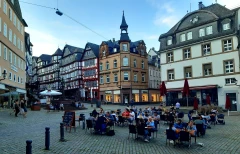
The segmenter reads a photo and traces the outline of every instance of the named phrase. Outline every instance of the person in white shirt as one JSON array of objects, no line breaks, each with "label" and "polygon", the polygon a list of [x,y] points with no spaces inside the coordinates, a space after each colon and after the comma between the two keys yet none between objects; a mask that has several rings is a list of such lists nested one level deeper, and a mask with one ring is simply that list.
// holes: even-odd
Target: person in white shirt
[{"label": "person in white shirt", "polygon": [[131,113],[130,111],[130,119],[132,123],[135,119],[135,113],[132,108],[131,110],[130,108]]},{"label": "person in white shirt", "polygon": [[180,103],[178,102],[175,104],[176,110],[179,110],[180,108]]}]

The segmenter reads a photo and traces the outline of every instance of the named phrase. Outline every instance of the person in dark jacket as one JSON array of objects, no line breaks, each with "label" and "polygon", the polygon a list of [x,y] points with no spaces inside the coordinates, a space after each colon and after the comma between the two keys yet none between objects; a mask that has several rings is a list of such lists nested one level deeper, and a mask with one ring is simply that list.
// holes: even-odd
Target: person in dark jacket
[{"label": "person in dark jacket", "polygon": [[20,111],[19,107],[20,109],[18,100],[16,100],[15,103],[15,117],[19,117],[17,116]]}]

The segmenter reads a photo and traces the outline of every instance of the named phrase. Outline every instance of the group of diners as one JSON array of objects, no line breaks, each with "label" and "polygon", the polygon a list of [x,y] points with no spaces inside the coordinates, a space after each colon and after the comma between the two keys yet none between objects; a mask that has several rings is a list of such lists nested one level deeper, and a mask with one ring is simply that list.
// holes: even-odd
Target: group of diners
[{"label": "group of diners", "polygon": [[[194,136],[204,135],[207,128],[210,128],[210,124],[212,121],[211,115],[216,117],[217,111],[212,111],[210,115],[208,114],[202,115],[200,114],[193,117],[194,110],[190,110],[188,114],[189,122],[183,122],[184,113],[179,111],[174,108],[166,109],[161,106],[157,107],[159,108],[153,107],[148,107],[144,109],[139,108],[139,111],[135,105],[130,108],[126,107],[123,113],[119,108],[117,111],[109,111],[105,112],[101,107],[99,112],[95,109],[90,113],[90,117],[86,120],[91,120],[94,128],[94,132],[99,134],[105,133],[111,128],[113,128],[114,124],[123,124],[128,123],[129,125],[142,126],[145,128],[144,133],[144,141],[148,143],[151,138],[151,132],[157,131],[158,125],[162,121],[166,121],[169,125],[168,130],[174,130],[176,139],[178,139],[181,131],[189,132],[189,135]],[[173,120],[168,121],[168,117],[172,117]]]}]

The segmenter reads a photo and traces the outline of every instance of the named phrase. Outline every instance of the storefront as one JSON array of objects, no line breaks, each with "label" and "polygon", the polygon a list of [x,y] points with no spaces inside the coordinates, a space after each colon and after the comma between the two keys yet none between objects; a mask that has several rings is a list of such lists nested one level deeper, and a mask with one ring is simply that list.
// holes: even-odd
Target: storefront
[{"label": "storefront", "polygon": [[133,98],[135,102],[139,102],[139,90],[132,90],[132,98]]},{"label": "storefront", "polygon": [[105,100],[108,102],[112,102],[112,91],[105,91]]},{"label": "storefront", "polygon": [[114,100],[113,103],[121,103],[121,97],[120,90],[117,90],[113,91],[113,96]]},{"label": "storefront", "polygon": [[142,98],[142,102],[148,102],[149,101],[148,96],[148,90],[141,90]]},{"label": "storefront", "polygon": [[149,90],[149,98],[150,100],[148,101],[153,102],[160,102],[161,101],[160,92],[159,90]]}]

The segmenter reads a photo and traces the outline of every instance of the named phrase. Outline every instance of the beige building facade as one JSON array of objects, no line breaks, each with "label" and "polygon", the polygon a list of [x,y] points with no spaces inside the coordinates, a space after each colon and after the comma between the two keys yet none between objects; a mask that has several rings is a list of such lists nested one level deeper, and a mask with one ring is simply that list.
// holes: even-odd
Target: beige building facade
[{"label": "beige building facade", "polygon": [[[22,98],[26,94],[25,85],[26,78],[25,65],[26,67],[25,58],[25,41],[24,36],[25,28],[27,25],[25,21],[22,17],[20,6],[18,0],[12,1],[14,0],[1,0],[0,3],[0,70],[1,74],[0,75],[0,79],[4,79],[0,81],[0,94],[2,94],[2,97],[0,96],[1,101],[9,101],[13,99],[19,98],[19,93]],[[6,94],[11,91],[12,93],[11,97]],[[5,79],[2,73],[6,71]],[[3,96],[5,92],[5,97],[4,99]]]},{"label": "beige building facade", "polygon": [[148,61],[145,43],[143,40],[133,42],[129,39],[127,31],[128,26],[125,20],[124,14],[123,13],[122,23],[120,27],[121,31],[121,36],[119,41],[115,41],[115,39],[108,41],[103,41],[100,46],[99,57],[99,73],[100,95],[100,100],[113,103],[129,103],[132,99],[136,102],[149,102],[148,81]]}]

